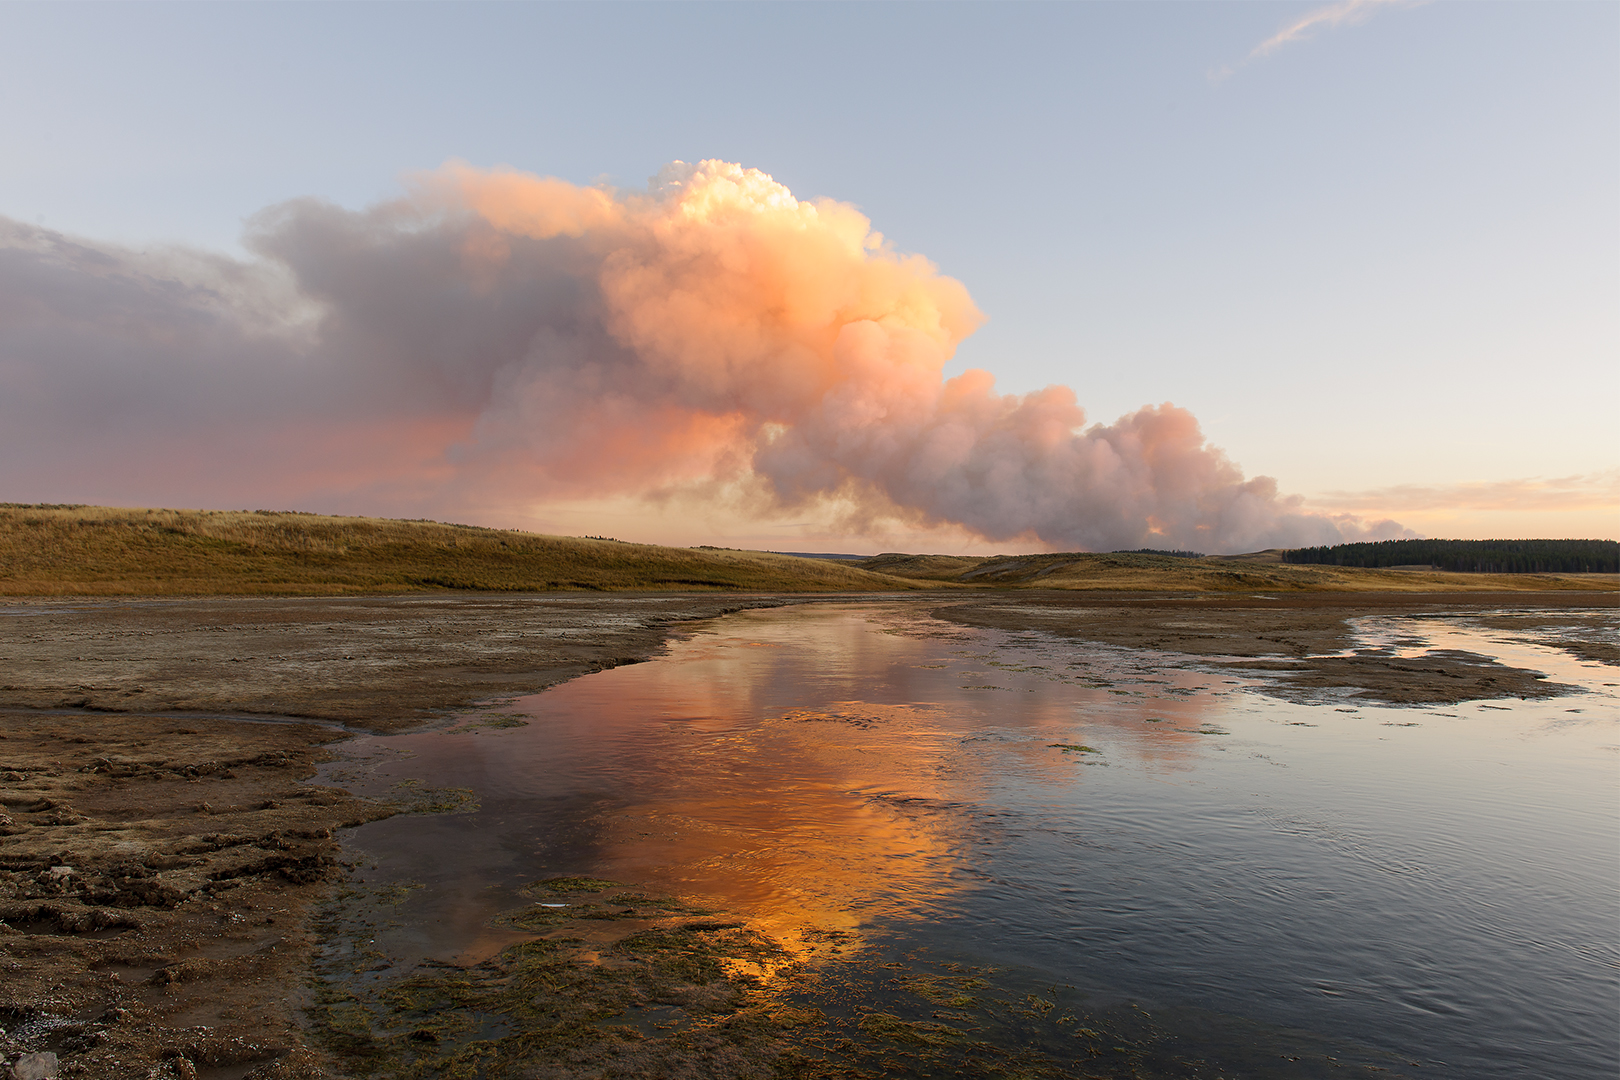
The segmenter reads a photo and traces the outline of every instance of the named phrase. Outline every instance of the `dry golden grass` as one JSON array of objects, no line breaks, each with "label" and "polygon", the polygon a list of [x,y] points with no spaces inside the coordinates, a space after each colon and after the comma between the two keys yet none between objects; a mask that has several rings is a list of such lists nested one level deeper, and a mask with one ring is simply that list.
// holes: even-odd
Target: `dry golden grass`
[{"label": "dry golden grass", "polygon": [[931,555],[880,555],[856,565],[889,575],[942,584],[1081,590],[1229,592],[1276,591],[1391,592],[1471,592],[1575,590],[1615,591],[1620,588],[1620,574],[1484,574],[1368,569],[1283,563],[1275,551],[1234,557],[1192,559],[1130,553],[1106,554],[1070,553],[1014,556],[968,557]]},{"label": "dry golden grass", "polygon": [[255,511],[201,511],[0,504],[0,595],[134,596],[263,594],[318,595],[399,593],[436,590],[535,591],[672,591],[859,592],[983,588],[1222,592],[1282,591],[1429,592],[1617,590],[1616,575],[1493,575],[1381,570],[1283,564],[1274,552],[1229,558],[1184,559],[1140,554],[1058,554],[980,557],[886,554],[855,563],[715,548],[681,549],[597,539],[558,537],[431,522]]},{"label": "dry golden grass", "polygon": [[746,551],[671,548],[594,539],[555,537],[442,523],[284,513],[0,505],[0,595],[163,595],[396,593],[435,590],[543,591],[748,591],[803,592],[912,590],[929,586],[830,561]]}]

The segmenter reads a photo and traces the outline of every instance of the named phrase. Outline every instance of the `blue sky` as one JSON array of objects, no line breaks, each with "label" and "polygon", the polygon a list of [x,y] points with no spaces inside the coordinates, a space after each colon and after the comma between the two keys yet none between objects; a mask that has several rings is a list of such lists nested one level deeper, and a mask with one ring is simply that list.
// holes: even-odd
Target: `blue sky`
[{"label": "blue sky", "polygon": [[[398,193],[401,175],[453,160],[635,188],[669,159],[721,158],[764,170],[801,196],[855,203],[896,248],[923,254],[965,285],[990,320],[959,351],[955,367],[985,367],[1008,392],[1068,383],[1094,422],[1165,400],[1190,409],[1238,463],[1323,507],[1389,514],[1431,535],[1620,535],[1620,5],[1608,4],[824,4],[3,5],[0,19],[9,59],[0,70],[0,214],[97,240],[234,250],[244,218],[268,205],[311,194],[354,209]],[[1256,47],[1317,12],[1341,14],[1260,55]]]}]

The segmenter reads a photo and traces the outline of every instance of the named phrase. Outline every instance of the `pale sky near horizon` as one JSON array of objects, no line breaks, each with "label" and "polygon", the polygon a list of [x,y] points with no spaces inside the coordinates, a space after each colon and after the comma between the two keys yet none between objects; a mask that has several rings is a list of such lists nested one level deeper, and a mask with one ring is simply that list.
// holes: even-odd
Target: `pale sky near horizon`
[{"label": "pale sky near horizon", "polygon": [[[238,254],[243,219],[272,204],[311,195],[354,209],[398,195],[402,176],[453,160],[634,189],[670,160],[718,158],[765,171],[800,196],[855,204],[897,250],[922,254],[966,287],[989,321],[962,345],[949,372],[984,367],[1008,393],[1069,384],[1093,423],[1167,400],[1187,409],[1249,475],[1266,474],[1317,509],[1393,518],[1427,536],[1620,536],[1620,6],[1612,3],[1346,3],[1327,4],[463,4],[1,5],[0,215],[99,241],[139,246],[178,243]],[[788,549],[795,541],[778,532],[729,538]]]}]

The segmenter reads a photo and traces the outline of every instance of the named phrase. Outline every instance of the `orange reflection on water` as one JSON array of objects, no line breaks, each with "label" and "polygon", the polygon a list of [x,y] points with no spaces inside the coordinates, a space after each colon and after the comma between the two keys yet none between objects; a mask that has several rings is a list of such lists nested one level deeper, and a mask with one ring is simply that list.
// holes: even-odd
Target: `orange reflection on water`
[{"label": "orange reflection on water", "polygon": [[1156,668],[1154,657],[1033,636],[957,630],[904,604],[820,605],[740,613],[702,626],[659,660],[598,673],[496,708],[528,718],[524,727],[480,725],[476,715],[465,729],[357,741],[389,746],[366,771],[377,794],[409,776],[430,787],[471,788],[482,807],[476,814],[404,818],[367,827],[364,842],[392,877],[424,882],[409,925],[421,955],[472,955],[497,947],[504,936],[487,925],[494,911],[516,902],[522,881],[577,874],[645,886],[743,916],[798,953],[857,947],[859,930],[875,923],[942,918],[961,908],[959,893],[978,886],[1001,838],[1032,824],[1006,808],[1035,800],[1063,818],[1082,785],[1106,783],[1117,765],[1152,771],[1187,769],[1212,743],[1207,718],[1223,706],[1204,676]]},{"label": "orange reflection on water", "polygon": [[[809,950],[811,941],[829,931],[851,933],[873,917],[931,906],[962,884],[960,826],[928,774],[948,742],[917,723],[930,710],[860,703],[859,708],[797,709],[741,733],[715,736],[682,757],[682,782],[614,812],[601,829],[605,877],[651,881],[679,895],[752,916],[763,930],[793,949]],[[862,730],[860,745],[848,741],[851,730]]]},{"label": "orange reflection on water", "polygon": [[[516,703],[536,721],[520,738],[546,746],[544,770],[589,772],[613,795],[592,812],[590,873],[616,880],[646,883],[723,910],[744,912],[791,947],[806,949],[829,931],[850,934],[877,918],[925,917],[946,907],[946,897],[975,883],[972,846],[982,842],[996,785],[1013,782],[1054,787],[1084,781],[1083,763],[1051,743],[1097,743],[1096,760],[1146,759],[1168,765],[1201,749],[1202,696],[1173,694],[1175,678],[1153,675],[1151,696],[1134,683],[1123,691],[1060,643],[1046,642],[1037,656],[1027,648],[985,649],[986,634],[974,634],[971,654],[961,649],[961,635],[905,607],[822,606],[732,615],[673,647],[667,659],[594,675]],[[586,872],[572,864],[555,872]]]}]

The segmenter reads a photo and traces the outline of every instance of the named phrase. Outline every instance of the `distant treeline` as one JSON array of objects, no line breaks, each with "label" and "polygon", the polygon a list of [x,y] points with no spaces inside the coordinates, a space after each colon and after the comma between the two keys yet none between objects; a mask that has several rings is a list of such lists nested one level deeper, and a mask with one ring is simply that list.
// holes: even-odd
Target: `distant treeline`
[{"label": "distant treeline", "polygon": [[1370,543],[1353,543],[1288,550],[1282,555],[1285,562],[1374,568],[1400,566],[1429,565],[1442,570],[1499,573],[1527,573],[1620,572],[1620,541],[1602,540],[1393,540]]},{"label": "distant treeline", "polygon": [[1144,549],[1123,550],[1112,552],[1112,554],[1129,554],[1152,555],[1182,558],[1201,558],[1205,555],[1199,552],[1184,550]]}]

